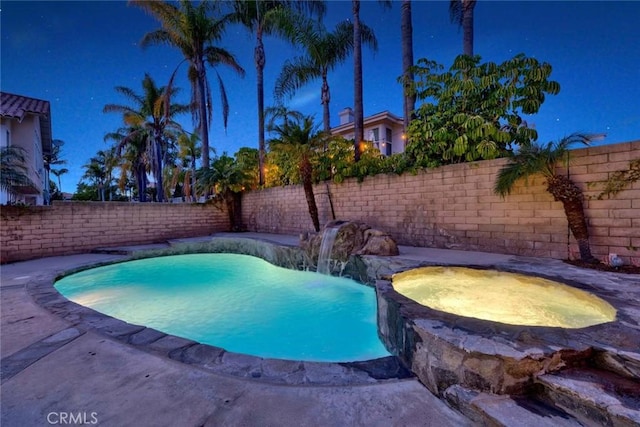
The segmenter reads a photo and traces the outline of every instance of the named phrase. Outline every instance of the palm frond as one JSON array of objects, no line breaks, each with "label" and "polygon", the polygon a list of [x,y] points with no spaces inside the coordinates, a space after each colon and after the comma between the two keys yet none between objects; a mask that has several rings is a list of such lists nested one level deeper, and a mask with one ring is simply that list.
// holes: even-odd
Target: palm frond
[{"label": "palm frond", "polygon": [[216,70],[216,75],[218,80],[221,99],[222,106],[223,122],[224,129],[226,134],[227,129],[227,125],[229,112],[229,105],[225,87],[222,79],[219,73]]},{"label": "palm frond", "polygon": [[574,133],[564,138],[557,142],[549,142],[543,145],[533,144],[521,147],[518,152],[511,154],[509,161],[499,172],[494,187],[494,192],[504,197],[510,193],[518,180],[527,178],[536,174],[541,174],[548,178],[554,177],[556,173],[555,169],[558,163],[562,161],[567,161],[567,155],[569,147],[577,143],[588,145],[593,141],[602,138],[604,134],[592,134]]},{"label": "palm frond", "polygon": [[286,61],[280,74],[275,84],[274,95],[277,101],[281,101],[285,95],[292,95],[300,88],[311,81],[321,77],[321,69],[308,57],[302,57],[298,56],[291,60]]}]

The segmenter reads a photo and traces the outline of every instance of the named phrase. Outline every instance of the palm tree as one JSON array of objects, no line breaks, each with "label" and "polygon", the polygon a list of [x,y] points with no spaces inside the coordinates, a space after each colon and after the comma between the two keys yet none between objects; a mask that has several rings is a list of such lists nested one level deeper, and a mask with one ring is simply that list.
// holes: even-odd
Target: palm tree
[{"label": "palm tree", "polygon": [[413,110],[415,109],[416,95],[409,90],[414,79],[412,68],[414,64],[413,53],[412,23],[411,0],[402,0],[401,9],[401,33],[402,55],[403,79],[403,133],[406,135]]},{"label": "palm tree", "polygon": [[106,200],[105,193],[106,188],[110,189],[109,198],[111,200],[111,185],[113,181],[112,175],[116,162],[115,150],[106,150],[108,151],[101,150],[97,151],[96,156],[91,157],[88,163],[83,166],[86,170],[81,179],[89,179],[98,190],[98,196],[99,200],[104,202]]},{"label": "palm tree", "polygon": [[[363,25],[360,19],[360,0],[352,0],[353,30],[354,86],[354,158],[356,162],[360,160],[360,144],[364,139],[364,126],[363,103],[363,82],[362,59],[362,31]],[[390,5],[390,1],[381,1],[386,6]]]},{"label": "palm tree", "polygon": [[[286,62],[280,75],[276,82],[274,94],[277,100],[281,100],[285,94],[293,95],[295,91],[310,81],[321,78],[322,82],[321,91],[321,103],[323,107],[323,120],[324,132],[330,133],[330,90],[327,78],[327,74],[346,58],[353,49],[353,25],[349,20],[338,23],[333,32],[328,32],[324,26],[316,21],[305,20],[292,27],[293,33],[287,35],[295,45],[304,48],[305,54]],[[365,25],[361,23],[361,39],[375,50],[377,49],[377,41],[371,29]]]},{"label": "palm tree", "polygon": [[578,243],[581,259],[590,262],[596,261],[590,251],[589,238],[589,233],[583,205],[583,192],[568,176],[558,174],[555,167],[559,161],[568,159],[568,150],[571,145],[577,143],[588,145],[591,141],[601,138],[603,135],[575,133],[555,143],[551,142],[545,145],[530,145],[522,146],[518,152],[511,155],[510,162],[499,171],[494,187],[494,191],[504,197],[510,193],[516,182],[523,178],[540,173],[546,178],[547,190],[556,200],[562,202],[569,228]]},{"label": "palm tree", "polygon": [[473,57],[474,27],[474,10],[477,0],[450,0],[449,7],[450,17],[451,21],[463,29],[463,54]]},{"label": "palm tree", "polygon": [[329,135],[318,130],[311,116],[307,116],[302,120],[298,120],[284,124],[274,126],[273,131],[278,137],[270,141],[270,146],[272,151],[285,153],[291,156],[297,162],[299,175],[302,182],[307,202],[310,215],[316,232],[320,230],[318,211],[314,196],[313,185],[313,170],[311,159],[314,155],[326,145]]},{"label": "palm tree", "polygon": [[282,104],[277,104],[279,105],[269,107],[265,109],[266,129],[269,131],[274,128],[278,121],[282,120],[284,124],[287,124],[291,119],[296,120],[301,120],[305,117],[301,112],[294,110],[289,109],[289,108]]},{"label": "palm tree", "polygon": [[0,188],[13,195],[17,187],[35,187],[35,185],[28,175],[28,169],[26,165],[26,152],[23,148],[15,146],[5,146],[0,148]]},{"label": "palm tree", "polygon": [[149,160],[158,191],[158,202],[164,201],[163,180],[163,161],[168,150],[169,143],[175,140],[182,131],[181,126],[172,119],[175,115],[189,111],[189,106],[180,104],[168,104],[167,99],[178,90],[175,88],[167,89],[163,87],[157,87],[150,75],[146,74],[142,83],[143,89],[143,95],[138,95],[130,88],[119,86],[115,88],[117,92],[129,99],[135,106],[107,104],[102,111],[122,113],[125,125],[131,129],[131,133],[121,143],[133,140],[137,143],[146,140],[146,154]]},{"label": "palm tree", "polygon": [[178,156],[188,168],[185,171],[184,188],[185,186],[185,196],[190,197],[192,201],[196,201],[195,193],[196,181],[196,159],[200,157],[201,151],[199,144],[199,138],[197,134],[191,134],[183,133],[178,138],[179,151]]},{"label": "palm tree", "polygon": [[[189,65],[188,76],[191,83],[191,110],[193,121],[199,132],[202,143],[202,165],[209,166],[209,138],[208,131],[212,113],[211,92],[207,77],[206,65],[213,67],[224,65],[229,67],[243,77],[245,72],[230,52],[213,44],[221,39],[226,26],[230,21],[231,15],[218,16],[210,16],[209,11],[219,12],[219,2],[202,1],[198,6],[188,0],[180,0],[178,6],[171,3],[152,0],[130,0],[130,4],[138,6],[158,20],[163,28],[146,34],[140,43],[144,47],[153,44],[166,44],[179,48]],[[221,98],[224,127],[226,129],[229,110],[225,87],[219,74],[217,74]]]},{"label": "palm tree", "polygon": [[148,139],[146,133],[141,129],[133,127],[118,129],[118,132],[108,133],[105,137],[105,141],[110,140],[115,140],[115,153],[120,161],[119,165],[120,173],[119,186],[121,190],[125,191],[130,181],[131,176],[138,194],[138,200],[141,202],[146,202],[147,181],[148,182],[147,174],[150,170],[149,157],[147,154],[148,145]]},{"label": "palm tree", "polygon": [[254,55],[257,77],[258,129],[259,161],[259,186],[264,184],[265,136],[264,109],[264,70],[266,62],[263,39],[263,35],[281,35],[285,29],[290,26],[293,16],[292,11],[314,13],[320,17],[324,16],[325,8],[324,2],[314,0],[304,1],[282,0],[235,0],[234,4],[235,14],[235,20],[244,26],[252,33],[256,34],[256,45],[254,51]]},{"label": "palm tree", "polygon": [[204,193],[208,193],[211,189],[226,205],[231,227],[235,231],[240,231],[244,228],[242,224],[241,209],[241,193],[244,189],[246,184],[251,181],[251,177],[244,168],[239,167],[238,162],[233,158],[225,154],[213,160],[210,168],[202,168],[197,171],[197,182],[196,186],[199,192]]},{"label": "palm tree", "polygon": [[57,177],[58,185],[59,190],[61,191],[61,176],[69,172],[70,171],[66,168],[61,168],[59,169],[51,169],[51,173]]}]

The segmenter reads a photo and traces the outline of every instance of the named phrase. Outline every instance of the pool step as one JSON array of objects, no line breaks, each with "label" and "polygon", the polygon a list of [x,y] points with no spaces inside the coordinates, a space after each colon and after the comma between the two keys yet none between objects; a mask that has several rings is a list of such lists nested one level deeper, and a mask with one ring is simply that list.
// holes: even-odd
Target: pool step
[{"label": "pool step", "polygon": [[587,367],[567,369],[556,373],[541,375],[535,379],[534,389],[535,397],[545,403],[552,403],[584,424],[590,426],[619,426],[623,427],[640,426],[640,381],[636,378],[632,378],[609,371]]},{"label": "pool step", "polygon": [[458,385],[452,385],[444,393],[444,398],[449,404],[478,425],[494,427],[576,427],[584,425],[572,416],[553,405],[526,397],[513,397],[506,395],[498,395],[470,390]]}]

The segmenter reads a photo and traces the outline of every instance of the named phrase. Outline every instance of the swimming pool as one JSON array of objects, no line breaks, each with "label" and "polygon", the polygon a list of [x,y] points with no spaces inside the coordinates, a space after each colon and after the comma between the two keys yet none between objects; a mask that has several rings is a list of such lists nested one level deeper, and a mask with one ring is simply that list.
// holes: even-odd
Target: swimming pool
[{"label": "swimming pool", "polygon": [[259,258],[234,254],[189,254],[143,259],[90,269],[64,277],[55,284],[56,289],[70,300],[126,322],[143,325],[168,333],[235,352],[268,358],[329,362],[360,361],[390,356],[377,334],[375,290],[352,280],[277,267]]}]

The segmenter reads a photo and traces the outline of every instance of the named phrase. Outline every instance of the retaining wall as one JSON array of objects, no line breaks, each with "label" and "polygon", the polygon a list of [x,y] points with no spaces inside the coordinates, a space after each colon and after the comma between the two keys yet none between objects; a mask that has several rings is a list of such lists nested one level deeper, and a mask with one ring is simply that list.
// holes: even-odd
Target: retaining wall
[{"label": "retaining wall", "polygon": [[217,231],[228,231],[230,227],[226,211],[209,204],[166,204],[111,202],[54,202],[52,206],[19,207],[13,206],[3,206],[0,211],[1,222],[0,235],[0,262],[4,263],[41,257],[87,252],[100,247],[111,247],[121,245],[144,244],[166,241],[172,239],[207,235]]},{"label": "retaining wall", "polygon": [[[401,244],[418,246],[474,250],[565,259],[577,255],[577,246],[569,233],[563,207],[546,190],[544,178],[536,177],[518,184],[512,193],[504,199],[492,192],[496,176],[506,159],[450,165],[413,174],[368,176],[362,183],[352,178],[340,184],[317,184],[314,189],[322,224],[332,219],[330,199],[337,219],[363,221],[376,228],[387,231]],[[585,207],[591,235],[592,252],[600,257],[615,252],[628,262],[640,262],[640,181],[615,196],[595,199],[603,187],[598,181],[606,180],[614,171],[629,169],[629,162],[640,157],[640,141],[573,150],[569,168],[559,166],[559,171],[568,174],[585,192]],[[243,219],[251,231],[294,234],[313,231],[302,186],[287,186],[246,193],[243,197]]]}]

